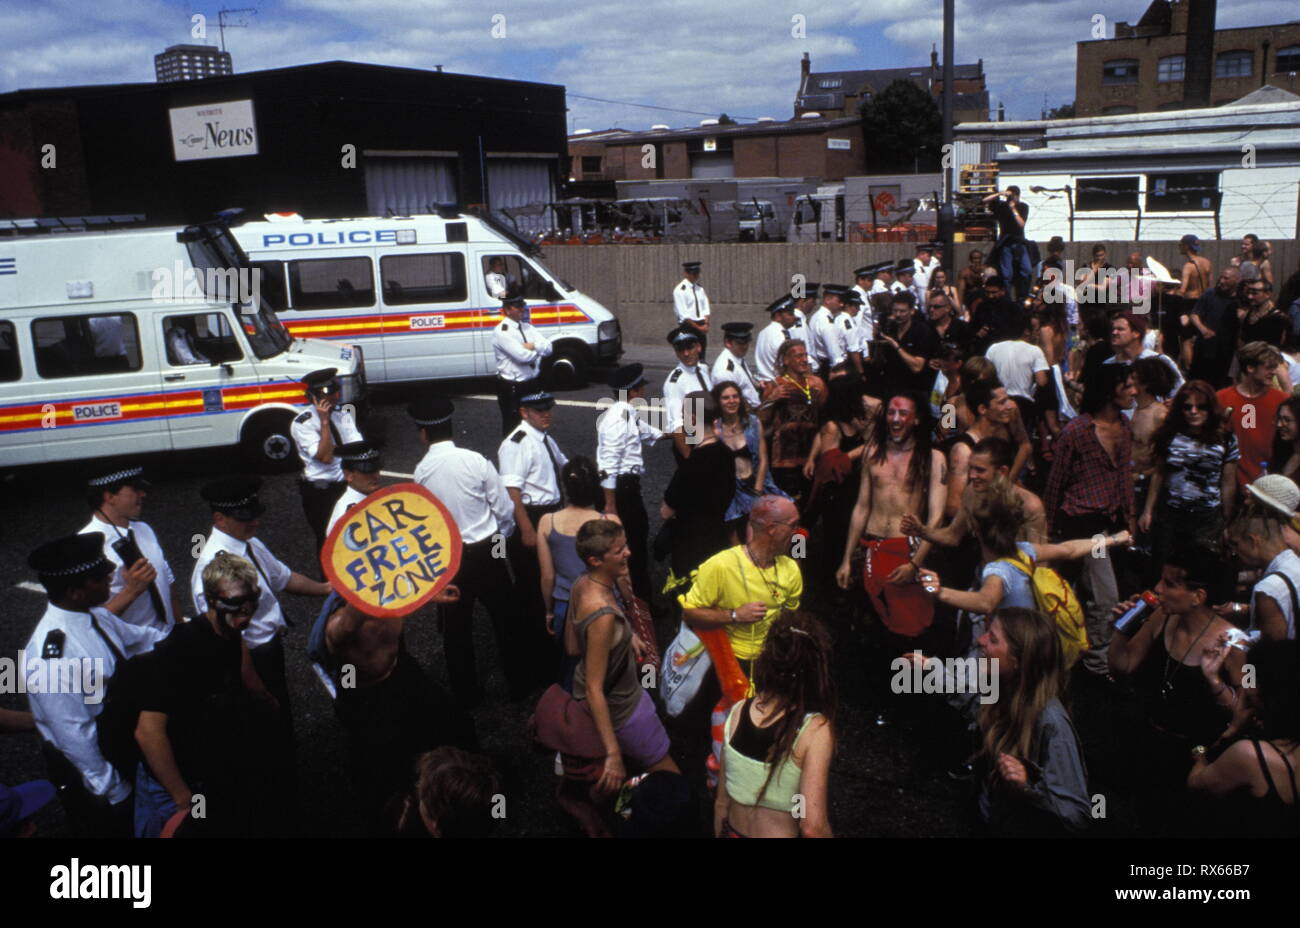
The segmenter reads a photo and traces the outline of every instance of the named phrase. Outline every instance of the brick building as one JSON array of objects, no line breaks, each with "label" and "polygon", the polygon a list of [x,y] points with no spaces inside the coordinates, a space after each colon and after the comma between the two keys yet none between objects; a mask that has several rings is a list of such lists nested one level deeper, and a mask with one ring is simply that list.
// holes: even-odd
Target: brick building
[{"label": "brick building", "polygon": [[[1215,4],[1186,0],[1154,0],[1137,23],[1116,23],[1114,38],[1078,42],[1075,113],[1079,117],[1174,110],[1190,105],[1222,105],[1241,97],[1266,84],[1300,94],[1300,21],[1247,28],[1213,29]],[[1190,82],[1199,65],[1209,87],[1202,100],[1189,100]],[[1198,42],[1198,27],[1205,41]]]},{"label": "brick building", "polygon": [[[929,65],[920,67],[822,72],[811,72],[810,56],[805,52],[801,61],[800,82],[795,101],[795,116],[815,111],[824,117],[857,116],[862,104],[897,80],[909,81],[933,96],[938,107],[942,105],[940,99],[943,88],[943,70],[936,51],[932,51]],[[981,59],[975,64],[954,64],[954,122],[981,122],[988,119],[989,101]]]},{"label": "brick building", "polygon": [[671,129],[666,126],[640,131],[613,129],[569,136],[570,176],[574,181],[816,176],[831,181],[866,172],[866,161],[860,119],[856,116],[840,118],[797,118],[786,121],[767,119],[748,124],[718,124],[716,120],[706,120],[697,127]]}]

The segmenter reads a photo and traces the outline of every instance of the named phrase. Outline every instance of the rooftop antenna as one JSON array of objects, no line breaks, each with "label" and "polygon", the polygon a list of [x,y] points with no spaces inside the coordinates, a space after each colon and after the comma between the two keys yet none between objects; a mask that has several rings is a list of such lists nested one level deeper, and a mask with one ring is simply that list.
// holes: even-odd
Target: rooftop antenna
[{"label": "rooftop antenna", "polygon": [[258,14],[257,8],[250,8],[228,9],[222,8],[219,12],[218,16],[221,52],[225,52],[226,48],[224,42],[224,32],[225,28],[248,27],[250,23],[244,22],[227,22],[227,16],[231,15]]}]

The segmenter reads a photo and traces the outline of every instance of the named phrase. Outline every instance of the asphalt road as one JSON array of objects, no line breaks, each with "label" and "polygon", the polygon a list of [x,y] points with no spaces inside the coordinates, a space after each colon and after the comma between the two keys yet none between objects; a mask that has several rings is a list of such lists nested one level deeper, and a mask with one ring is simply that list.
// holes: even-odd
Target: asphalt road
[{"label": "asphalt road", "polygon": [[[837,642],[836,665],[841,705],[830,791],[832,825],[838,834],[853,836],[960,836],[972,833],[970,786],[949,780],[944,772],[962,747],[949,728],[936,728],[924,717],[877,728],[872,693],[861,672],[866,654],[843,609],[837,609],[814,581],[804,601],[830,623]],[[85,464],[26,469],[0,477],[0,580],[5,615],[0,625],[0,656],[12,656],[26,642],[45,607],[45,598],[25,562],[30,549],[47,539],[80,529],[89,516],[83,497]],[[349,835],[357,830],[342,754],[342,740],[327,694],[311,672],[304,652],[307,633],[320,605],[316,599],[285,595],[282,601],[294,626],[287,634],[288,670],[297,730],[302,805],[307,831],[315,835]],[[498,833],[504,836],[577,834],[554,802],[553,757],[538,752],[527,741],[524,726],[533,705],[508,702],[486,614],[480,611],[476,627],[476,646],[489,697],[474,713],[482,745],[502,776],[508,807]],[[199,535],[209,528],[208,511],[197,493],[202,483],[240,467],[234,450],[142,458],[152,486],[144,517],[155,528],[179,580],[188,586]],[[268,511],[262,520],[261,537],[284,562],[301,571],[313,570],[312,540],[304,520],[293,473],[266,478],[261,495]],[[500,440],[500,420],[489,380],[424,386],[456,398],[456,442],[493,458]],[[386,437],[385,471],[409,476],[423,452],[404,409],[416,387],[375,392],[368,432]],[[607,390],[595,385],[561,394],[553,431],[565,453],[595,455],[595,403]],[[35,735],[0,737],[0,782],[15,783],[45,775]],[[408,647],[434,679],[446,687],[445,663],[431,610],[407,619]],[[663,443],[647,451],[646,499],[654,532],[658,527],[657,505],[674,468],[671,452]],[[675,633],[675,621],[663,602],[656,604],[661,649]],[[67,834],[57,808],[42,819],[44,834]],[[647,368],[655,394],[670,366],[662,362]],[[0,707],[25,708],[25,695],[0,694]],[[664,569],[659,565],[654,579],[661,583]]]}]

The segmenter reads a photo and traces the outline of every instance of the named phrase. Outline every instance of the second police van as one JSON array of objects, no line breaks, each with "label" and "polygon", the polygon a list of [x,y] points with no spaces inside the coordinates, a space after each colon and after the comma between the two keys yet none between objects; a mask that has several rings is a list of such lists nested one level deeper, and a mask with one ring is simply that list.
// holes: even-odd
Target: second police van
[{"label": "second police van", "polygon": [[276,307],[286,328],[296,337],[359,343],[364,349],[367,379],[373,384],[495,375],[491,330],[501,321],[500,283],[527,302],[530,321],[550,339],[555,351],[548,364],[554,386],[581,386],[592,367],[615,363],[621,352],[620,323],[599,303],[555,276],[537,260],[537,247],[493,220],[444,208],[436,215],[377,218],[305,219],[296,214],[272,214],[264,221],[248,221],[232,229],[255,267],[260,269],[263,295]]}]

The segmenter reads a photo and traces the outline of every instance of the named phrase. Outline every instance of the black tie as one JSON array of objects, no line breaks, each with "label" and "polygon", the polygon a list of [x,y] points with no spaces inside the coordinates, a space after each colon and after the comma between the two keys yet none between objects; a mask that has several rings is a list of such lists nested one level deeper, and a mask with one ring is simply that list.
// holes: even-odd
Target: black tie
[{"label": "black tie", "polygon": [[[154,610],[158,620],[159,625],[165,627],[167,623],[167,615],[164,603],[155,581],[150,581],[147,590]],[[139,550],[133,534],[133,530],[128,529],[127,536],[135,550]]]},{"label": "black tie", "polygon": [[329,428],[332,436],[335,449],[337,449],[342,443],[341,435],[331,415],[329,422]]},{"label": "black tie", "polygon": [[91,624],[94,629],[108,647],[114,658],[117,663],[122,663],[125,659],[122,653],[104,631],[92,611],[89,614]]},{"label": "black tie", "polygon": [[790,340],[792,337],[790,333],[789,329],[783,329],[783,335],[785,340]]},{"label": "black tie", "polygon": [[564,494],[563,485],[560,478],[560,467],[557,457],[552,449],[548,433],[542,433],[542,442],[550,460],[552,465],[555,482],[556,487],[559,493],[561,503],[564,503]]}]

